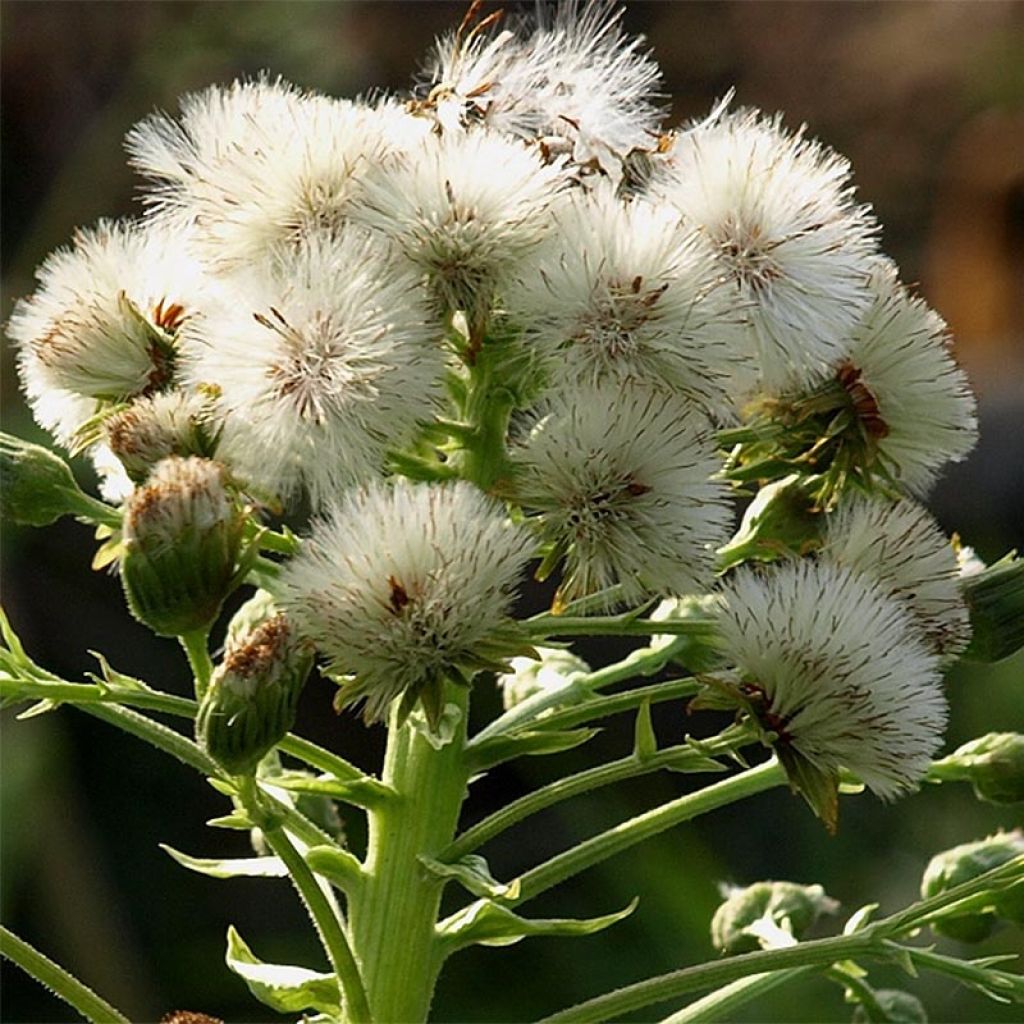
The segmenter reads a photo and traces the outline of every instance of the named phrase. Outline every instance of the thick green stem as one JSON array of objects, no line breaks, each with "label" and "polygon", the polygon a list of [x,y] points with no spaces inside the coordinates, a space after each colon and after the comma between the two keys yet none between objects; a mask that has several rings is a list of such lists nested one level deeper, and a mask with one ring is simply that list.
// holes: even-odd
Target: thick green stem
[{"label": "thick green stem", "polygon": [[467,785],[464,751],[468,691],[463,687],[447,686],[446,702],[456,705],[460,717],[452,740],[438,750],[412,722],[399,725],[395,712],[390,723],[383,780],[397,795],[369,811],[369,842],[363,883],[350,904],[351,930],[355,952],[362,968],[372,1013],[380,1022],[413,1022],[426,1020],[442,958],[435,930],[444,881],[424,869],[420,856],[435,858],[451,843]]},{"label": "thick green stem", "polygon": [[73,1008],[92,1024],[131,1024],[128,1019],[76,978],[5,927],[0,926],[0,953]]},{"label": "thick green stem", "polygon": [[358,967],[336,913],[301,855],[282,828],[269,828],[264,834],[269,847],[284,862],[294,885],[307,909],[342,988],[344,1003],[345,1019],[353,1024],[364,1024],[373,1020]]},{"label": "thick green stem", "polygon": [[565,800],[607,785],[667,768],[679,771],[709,769],[708,758],[734,750],[743,739],[749,742],[752,738],[748,732],[731,730],[727,734],[702,742],[699,748],[685,743],[662,750],[644,759],[634,754],[558,780],[507,805],[464,832],[439,858],[450,863],[471,852],[492,838],[528,817]]},{"label": "thick green stem", "polygon": [[774,758],[761,765],[677,799],[631,819],[583,842],[520,876],[519,897],[513,902],[521,903],[533,898],[572,876],[678,824],[785,782],[785,772]]}]

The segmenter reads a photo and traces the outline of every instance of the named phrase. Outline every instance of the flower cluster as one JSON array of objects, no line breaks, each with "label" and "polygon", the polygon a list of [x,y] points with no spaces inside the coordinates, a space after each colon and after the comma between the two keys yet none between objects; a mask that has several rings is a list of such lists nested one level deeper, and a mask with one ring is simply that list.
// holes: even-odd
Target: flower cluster
[{"label": "flower cluster", "polygon": [[[42,265],[35,294],[19,303],[10,322],[25,391],[37,419],[65,446],[87,448],[111,476],[105,494],[126,500],[126,539],[135,546],[150,496],[182,476],[217,480],[233,547],[203,621],[236,568],[237,515],[313,509],[309,538],[274,583],[278,603],[327,658],[344,703],[361,701],[374,720],[396,699],[436,720],[444,686],[486,668],[500,673],[527,647],[508,615],[525,564],[540,558],[538,577],[560,574],[555,610],[584,597],[599,609],[707,591],[720,571],[722,658],[734,667],[718,681],[775,746],[806,794],[811,771],[832,781],[846,767],[885,797],[913,785],[939,740],[944,719],[939,666],[969,639],[954,556],[937,526],[916,503],[947,461],[964,457],[975,440],[974,404],[938,316],[910,293],[878,248],[875,217],[856,197],[847,161],[774,117],[720,103],[706,120],[673,128],[662,123],[656,65],[605,0],[565,0],[533,24],[470,11],[457,31],[439,42],[411,92],[370,102],[332,99],[265,77],[184,97],[178,116],[155,114],[128,132],[129,159],[145,180],[142,218],[83,231]],[[798,497],[781,517],[762,519],[757,557],[784,561],[755,571],[716,556],[732,535],[732,499],[751,490]]]}]

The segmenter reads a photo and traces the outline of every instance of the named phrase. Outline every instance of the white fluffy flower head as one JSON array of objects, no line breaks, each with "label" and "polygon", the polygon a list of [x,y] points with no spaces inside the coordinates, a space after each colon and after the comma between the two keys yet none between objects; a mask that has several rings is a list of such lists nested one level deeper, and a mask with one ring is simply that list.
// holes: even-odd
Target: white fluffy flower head
[{"label": "white fluffy flower head", "polygon": [[348,484],[379,471],[386,452],[409,442],[420,419],[430,415],[444,360],[416,277],[393,264],[385,247],[361,230],[349,228],[337,234],[311,236],[299,248],[283,250],[278,262],[232,280],[223,300],[189,325],[183,339],[186,381],[194,388],[219,395],[215,408],[224,425],[218,455],[260,492],[286,499],[304,487],[319,505]]},{"label": "white fluffy flower head", "polygon": [[748,345],[759,364],[761,381],[767,389],[810,383],[845,354],[852,329],[869,304],[867,281],[875,248],[874,221],[865,207],[854,205],[847,161],[802,136],[785,134],[778,119],[766,120],[753,111],[739,111],[702,124],[679,136],[669,157],[667,172],[654,185],[655,191],[705,233],[749,318]]},{"label": "white fluffy flower head", "polygon": [[427,101],[445,126],[481,122],[501,132],[522,138],[542,140],[549,152],[570,153],[577,164],[594,164],[613,178],[621,174],[621,161],[633,148],[650,148],[657,136],[661,113],[653,101],[661,75],[656,63],[642,50],[643,38],[629,39],[621,29],[622,7],[604,0],[564,0],[551,8],[538,7],[539,23],[533,28],[524,20],[511,31],[503,29],[487,34],[499,21],[492,16],[471,27],[466,21],[455,34],[440,39],[426,67]]},{"label": "white fluffy flower head", "polygon": [[346,701],[365,700],[368,719],[380,719],[394,697],[415,694],[450,673],[474,667],[505,626],[515,584],[532,552],[527,533],[509,522],[502,507],[469,484],[433,485],[397,481],[391,486],[381,483],[348,494],[326,519],[316,524],[311,537],[281,576],[280,601],[329,660],[333,671],[354,676],[341,692]]},{"label": "white fluffy flower head", "polygon": [[427,274],[444,311],[465,310],[471,321],[487,313],[494,298],[524,256],[542,240],[549,228],[547,209],[564,178],[558,165],[545,165],[536,149],[489,131],[481,129],[429,137],[392,164],[378,168],[366,180],[358,218],[390,239],[415,267]]},{"label": "white fluffy flower head", "polygon": [[182,98],[180,120],[156,113],[136,126],[126,138],[132,164],[155,184],[145,199],[162,216],[194,222],[197,247],[206,263],[228,271],[264,257],[274,245],[297,243],[310,232],[335,230],[343,223],[360,180],[368,169],[428,130],[430,124],[386,103],[379,109],[301,91],[283,82],[262,79],[209,89]]},{"label": "white fluffy flower head", "polygon": [[975,401],[966,376],[951,356],[945,323],[922,301],[913,297],[899,281],[889,261],[879,261],[871,280],[873,303],[854,333],[849,356],[839,370],[839,381],[849,392],[866,431],[872,435],[886,469],[898,483],[914,494],[925,494],[946,462],[962,460],[977,443]]},{"label": "white fluffy flower head", "polygon": [[902,600],[913,614],[918,632],[942,655],[958,654],[966,646],[970,635],[968,612],[960,590],[957,558],[951,543],[926,509],[909,500],[894,502],[861,498],[842,506],[828,517],[824,543],[819,557],[828,562],[862,573]]},{"label": "white fluffy flower head", "polygon": [[724,388],[737,355],[730,341],[730,314],[718,300],[720,277],[704,244],[697,235],[683,232],[677,212],[639,199],[624,201],[607,187],[588,193],[576,192],[555,207],[556,230],[531,260],[505,298],[509,312],[548,356],[552,386],[559,390],[602,379],[638,379],[665,385],[711,410],[724,403]]},{"label": "white fluffy flower head", "polygon": [[862,576],[844,567],[804,560],[783,564],[763,573],[741,569],[723,589],[727,605],[720,620],[723,648],[741,670],[745,693],[763,703],[761,723],[778,735],[778,742],[790,746],[816,768],[830,774],[845,766],[882,798],[891,798],[919,783],[941,741],[946,715],[938,657],[915,637],[911,618],[899,601]]},{"label": "white fluffy flower head", "polygon": [[199,267],[188,254],[188,238],[182,231],[137,223],[101,221],[95,228],[77,231],[71,247],[56,250],[37,270],[38,287],[31,297],[17,304],[7,329],[19,346],[19,366],[25,390],[37,420],[66,444],[97,408],[99,401],[117,401],[161,390],[170,384],[174,373],[174,339],[180,327],[201,302],[205,287]]},{"label": "white fluffy flower head", "polygon": [[714,549],[726,539],[730,516],[727,487],[711,477],[719,468],[708,423],[695,407],[663,391],[636,385],[622,387],[605,384],[583,388],[553,399],[540,409],[536,423],[512,453],[519,470],[516,483],[519,499],[526,509],[538,511],[540,533],[566,561],[558,602],[568,601],[620,584],[619,597],[628,603],[652,594],[683,594],[706,584],[711,574]]}]

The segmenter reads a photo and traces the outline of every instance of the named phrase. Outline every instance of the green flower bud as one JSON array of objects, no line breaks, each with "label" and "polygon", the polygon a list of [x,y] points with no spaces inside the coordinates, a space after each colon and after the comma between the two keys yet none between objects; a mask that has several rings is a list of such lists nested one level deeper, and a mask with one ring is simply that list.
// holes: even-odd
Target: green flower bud
[{"label": "green flower bud", "polygon": [[772,929],[781,929],[795,938],[802,936],[818,919],[822,913],[834,913],[838,907],[837,902],[828,897],[820,885],[805,886],[789,882],[764,882],[755,883],[745,888],[735,888],[727,891],[725,900],[718,908],[711,922],[711,938],[715,947],[725,953],[734,954],[752,951],[762,948],[756,925],[767,923]]},{"label": "green flower bud", "polygon": [[990,733],[964,744],[952,754],[934,764],[929,773],[931,777],[940,781],[970,781],[979,799],[996,804],[1011,804],[1024,800],[1024,735],[1016,733]]},{"label": "green flower bud", "polygon": [[[938,854],[929,862],[921,882],[921,895],[925,898],[939,894],[997,867],[1024,853],[1024,833],[1018,830],[1008,833],[1000,832],[981,841],[964,844]],[[1024,923],[1024,880],[992,893],[991,909],[957,915],[945,916],[932,922],[932,929],[939,934],[966,942],[979,942],[989,937],[999,917],[1019,923]]]},{"label": "green flower bud", "polygon": [[284,615],[277,615],[256,628],[240,643],[230,646],[222,662],[215,671],[200,706],[196,721],[197,740],[206,752],[232,774],[252,774],[261,759],[278,743],[293,726],[299,696],[312,665],[313,657],[311,644],[297,636]]},{"label": "green flower bud", "polygon": [[243,515],[225,489],[223,467],[205,459],[171,457],[160,462],[144,487],[137,488],[124,504],[122,582],[130,610],[135,617],[160,635],[174,636],[210,627],[234,584],[242,536]]},{"label": "green flower bud", "polygon": [[[658,634],[651,636],[650,649],[664,652],[671,662],[678,664],[694,673],[707,672],[722,666],[722,653],[713,641],[713,635],[710,631],[706,636],[695,634],[686,635]],[[722,609],[722,597],[716,594],[706,594],[664,599],[653,611],[650,617],[652,621],[676,621],[696,618],[703,619],[717,615]]]},{"label": "green flower bud", "polygon": [[574,674],[590,672],[588,664],[565,648],[536,647],[537,658],[524,656],[512,658],[510,664],[513,671],[499,676],[497,681],[502,691],[504,708],[508,710],[539,692],[557,690],[567,685]]},{"label": "green flower bud", "polygon": [[75,515],[96,523],[116,519],[116,511],[85,494],[79,487],[69,467],[64,460],[44,447],[24,441],[12,435],[0,434],[0,510],[4,519],[21,525],[46,526],[66,515]]},{"label": "green flower bud", "polygon": [[995,662],[1010,657],[1024,646],[1024,560],[1011,553],[982,571],[962,577],[963,594],[969,609],[972,632],[972,641],[966,653],[967,657],[986,662]]},{"label": "green flower bud", "polygon": [[791,475],[777,482],[762,487],[746,510],[740,527],[733,539],[718,551],[718,569],[723,570],[748,560],[770,561],[791,553],[803,555],[819,542],[821,517],[811,495],[812,485],[797,475]]},{"label": "green flower bud", "polygon": [[[927,1013],[922,1003],[916,996],[902,990],[880,989],[874,992],[875,999],[885,1016],[881,1019],[889,1024],[927,1024],[928,1020]],[[871,1016],[863,1005],[857,1005],[852,1017],[853,1024],[866,1024],[877,1019]]]}]

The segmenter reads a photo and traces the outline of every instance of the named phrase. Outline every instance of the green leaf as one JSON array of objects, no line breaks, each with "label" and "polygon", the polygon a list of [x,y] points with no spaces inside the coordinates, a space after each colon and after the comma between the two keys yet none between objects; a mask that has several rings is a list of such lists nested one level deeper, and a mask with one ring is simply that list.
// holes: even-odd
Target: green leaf
[{"label": "green leaf", "polygon": [[135,678],[123,674],[112,668],[104,655],[96,651],[90,650],[88,652],[99,662],[101,670],[101,677],[89,671],[85,673],[86,677],[100,684],[106,684],[115,689],[119,688],[137,691],[150,689],[143,682]]},{"label": "green leaf", "polygon": [[634,733],[634,756],[641,762],[647,761],[657,753],[657,740],[652,726],[650,700],[644,700],[638,709]]},{"label": "green leaf", "polygon": [[511,945],[528,936],[578,936],[592,934],[611,926],[632,913],[639,901],[635,898],[628,906],[619,912],[588,919],[527,919],[490,900],[484,899],[476,902],[452,918],[440,931],[440,936],[450,952],[474,944],[493,946]]},{"label": "green leaf", "polygon": [[38,701],[30,707],[16,716],[16,720],[20,721],[29,719],[55,710],[62,706],[60,702],[46,698]]},{"label": "green leaf", "polygon": [[775,743],[776,754],[785,770],[792,790],[801,794],[824,825],[829,833],[835,835],[838,824],[838,789],[839,777],[835,772],[819,769],[786,742]]},{"label": "green leaf", "polygon": [[177,862],[189,870],[212,877],[222,879],[240,877],[286,877],[288,873],[284,864],[278,857],[272,856],[230,859],[209,859],[195,858],[176,850],[165,844],[157,844]]},{"label": "green leaf", "polygon": [[491,875],[487,861],[482,856],[470,854],[453,863],[445,863],[423,855],[417,859],[432,873],[442,878],[451,878],[456,880],[473,895],[481,898],[502,899],[517,899],[521,885],[517,878],[510,884],[501,883]]},{"label": "green leaf", "polygon": [[581,728],[572,730],[519,732],[512,736],[498,735],[482,744],[472,752],[472,770],[480,771],[506,761],[522,756],[546,755],[570,750],[587,742],[601,730],[597,728]]},{"label": "green leaf", "polygon": [[251,820],[249,816],[239,809],[229,814],[209,819],[206,823],[208,826],[227,829],[248,831],[255,827],[255,823]]},{"label": "green leaf", "polygon": [[228,968],[244,980],[252,995],[262,1003],[281,1013],[296,1013],[310,1008],[337,1017],[341,1003],[340,987],[334,974],[319,973],[302,967],[264,963],[256,958],[234,927],[229,927],[227,937],[228,944],[226,962]]}]

